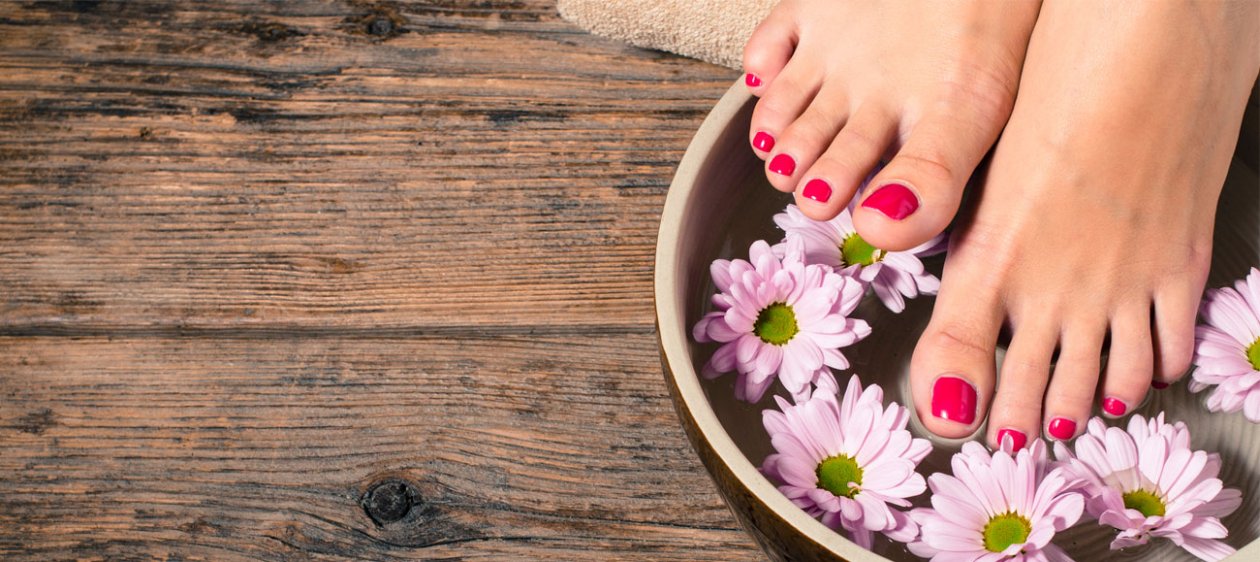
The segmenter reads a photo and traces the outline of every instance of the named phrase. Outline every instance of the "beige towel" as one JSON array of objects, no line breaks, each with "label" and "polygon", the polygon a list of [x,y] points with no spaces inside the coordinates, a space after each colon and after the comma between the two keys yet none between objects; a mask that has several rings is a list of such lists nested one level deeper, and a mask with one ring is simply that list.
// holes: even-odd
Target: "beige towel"
[{"label": "beige towel", "polygon": [[558,0],[558,7],[562,16],[592,33],[624,41],[636,46],[666,51],[738,69],[742,67],[742,51],[747,38],[778,0]]}]

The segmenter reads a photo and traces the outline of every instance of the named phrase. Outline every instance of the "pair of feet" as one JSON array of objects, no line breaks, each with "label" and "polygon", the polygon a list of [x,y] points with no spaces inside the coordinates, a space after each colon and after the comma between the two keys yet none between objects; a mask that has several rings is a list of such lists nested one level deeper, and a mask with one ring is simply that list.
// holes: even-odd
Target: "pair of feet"
[{"label": "pair of feet", "polygon": [[[967,182],[990,150],[992,159],[954,231],[932,320],[917,345],[911,367],[913,402],[927,429],[946,438],[970,435],[987,416],[990,446],[1008,434],[1019,445],[1042,434],[1068,440],[1081,432],[1096,403],[1106,415],[1122,416],[1142,401],[1149,387],[1171,384],[1189,370],[1196,316],[1209,265],[1216,203],[1231,159],[1247,100],[1260,68],[1260,3],[1115,1],[1105,3],[968,0],[960,2],[783,0],[755,32],[745,48],[746,84],[759,98],[748,137],[775,188],[792,193],[806,216],[825,221],[842,211],[867,179],[871,179],[852,217],[861,236],[877,248],[900,251],[928,241],[956,218]],[[1004,325],[1013,334],[999,373],[995,372],[995,348]]]}]

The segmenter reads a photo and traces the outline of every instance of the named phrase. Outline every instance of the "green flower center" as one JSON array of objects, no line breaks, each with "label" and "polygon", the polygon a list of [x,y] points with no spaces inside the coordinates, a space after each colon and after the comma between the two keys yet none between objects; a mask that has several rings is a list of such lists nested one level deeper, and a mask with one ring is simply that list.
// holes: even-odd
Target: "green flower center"
[{"label": "green flower center", "polygon": [[1154,493],[1146,490],[1139,489],[1123,494],[1123,501],[1126,508],[1138,510],[1145,517],[1165,515],[1166,506],[1160,497]]},{"label": "green flower center", "polygon": [[[816,471],[820,487],[838,496],[843,496],[851,499],[859,492],[863,473],[863,471],[854,458],[841,454],[826,459],[820,463]],[[856,486],[850,487],[851,481]]]},{"label": "green flower center", "polygon": [[991,552],[1002,552],[1011,545],[1024,543],[1027,539],[1031,532],[1031,525],[1025,517],[1013,512],[997,515],[990,519],[983,530],[984,547]]},{"label": "green flower center", "polygon": [[1247,358],[1253,368],[1253,369],[1260,370],[1260,339],[1258,339],[1250,345],[1246,351]]},{"label": "green flower center", "polygon": [[794,337],[798,331],[794,313],[791,307],[784,303],[775,303],[768,306],[760,312],[754,324],[753,332],[764,342],[775,345],[784,345]]},{"label": "green flower center", "polygon": [[876,248],[868,243],[858,234],[854,233],[845,238],[840,246],[842,259],[845,266],[857,265],[861,265],[865,266],[874,264],[882,259],[885,252]]}]

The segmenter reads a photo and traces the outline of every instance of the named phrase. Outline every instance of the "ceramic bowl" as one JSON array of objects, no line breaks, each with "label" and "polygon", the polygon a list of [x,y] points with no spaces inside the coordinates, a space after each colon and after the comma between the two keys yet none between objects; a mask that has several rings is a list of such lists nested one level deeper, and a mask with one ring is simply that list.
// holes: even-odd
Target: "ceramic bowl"
[{"label": "ceramic bowl", "polygon": [[[792,198],[772,189],[764,179],[762,164],[748,147],[747,132],[754,101],[738,83],[717,104],[690,145],[669,190],[662,216],[657,249],[654,292],[663,365],[679,416],[694,447],[737,518],[772,559],[845,561],[918,560],[901,546],[882,539],[872,551],[862,549],[810,517],[787,500],[756,468],[771,450],[760,420],[760,411],[773,406],[771,395],[785,393],[776,383],[760,404],[742,404],[733,398],[733,373],[712,381],[702,380],[697,374],[716,346],[694,344],[689,330],[704,313],[713,288],[707,266],[715,258],[746,258],[749,244],[756,239],[780,240],[772,219]],[[1204,395],[1190,394],[1184,382],[1151,394],[1135,411],[1148,416],[1161,411],[1190,425],[1196,448],[1219,452],[1225,461],[1221,476],[1226,485],[1244,490],[1244,504],[1224,522],[1232,530],[1228,542],[1240,550],[1231,560],[1260,562],[1260,496],[1260,427],[1238,414],[1210,414],[1202,405]],[[865,384],[877,383],[885,387],[885,399],[911,405],[906,376],[911,351],[931,312],[932,298],[919,298],[898,316],[887,312],[870,296],[856,314],[873,325],[873,336],[844,351]],[[1260,183],[1254,170],[1235,161],[1222,199],[1209,287],[1220,287],[1244,276],[1250,266],[1260,265]],[[1192,557],[1164,540],[1132,551],[1111,552],[1106,548],[1113,534],[1101,525],[1082,524],[1055,539],[1078,561],[1108,560],[1191,561]],[[931,438],[936,449],[919,467],[925,473],[948,470],[948,459],[963,442],[932,438],[915,420],[911,428],[917,436]],[[842,388],[850,372],[836,373]],[[926,504],[927,493],[916,504]]]}]

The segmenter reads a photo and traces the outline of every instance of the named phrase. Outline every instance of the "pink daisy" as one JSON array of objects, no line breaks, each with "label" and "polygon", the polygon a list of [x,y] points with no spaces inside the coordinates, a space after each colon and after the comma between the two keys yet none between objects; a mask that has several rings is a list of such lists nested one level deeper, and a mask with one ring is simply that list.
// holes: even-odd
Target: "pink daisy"
[{"label": "pink daisy", "polygon": [[913,510],[910,515],[921,527],[921,537],[908,545],[912,553],[935,562],[972,561],[996,562],[1001,561],[1071,561],[1065,552],[1051,542],[1056,533],[1074,525],[1082,514],[1084,499],[1078,491],[1079,479],[1066,468],[1048,463],[1044,441],[1037,440],[1011,457],[1009,442],[992,455],[978,442],[968,442],[952,460],[953,475],[938,473],[929,477],[932,507]]},{"label": "pink daisy", "polygon": [[798,241],[787,245],[782,258],[776,257],[767,242],[757,241],[750,247],[750,260],[715,260],[711,267],[712,278],[719,292],[711,299],[716,310],[704,316],[693,328],[695,341],[723,343],[702,370],[707,379],[733,370],[741,374],[736,386],[736,398],[750,402],[759,401],[776,376],[794,396],[801,397],[827,368],[846,369],[850,364],[839,350],[867,336],[871,330],[866,322],[849,317],[862,298],[863,291],[858,282],[835,272],[826,265],[806,265],[803,256],[803,244]]},{"label": "pink daisy", "polygon": [[882,406],[883,392],[877,384],[863,389],[857,376],[851,377],[843,396],[837,397],[834,379],[828,373],[809,397],[795,406],[776,396],[780,411],[763,411],[763,422],[776,452],[765,459],[762,470],[792,502],[833,529],[847,530],[854,542],[866,548],[871,548],[874,532],[880,532],[895,540],[907,543],[917,535],[917,526],[905,513],[888,506],[909,507],[907,499],[925,491],[925,480],[914,468],[932,450],[928,440],[913,438],[907,427],[909,412],[897,403]]},{"label": "pink daisy", "polygon": [[1235,489],[1225,489],[1218,477],[1220,460],[1219,455],[1190,450],[1190,434],[1183,423],[1166,424],[1162,413],[1148,421],[1138,414],[1130,419],[1127,432],[1117,427],[1108,427],[1097,417],[1088,422],[1088,431],[1075,441],[1075,456],[1063,443],[1056,443],[1056,457],[1065,460],[1085,482],[1084,491],[1090,499],[1086,505],[1089,515],[1121,531],[1111,545],[1112,550],[1146,544],[1153,537],[1165,537],[1202,560],[1222,560],[1235,550],[1222,542],[1229,532],[1218,520],[1241,505],[1241,493]]},{"label": "pink daisy", "polygon": [[920,258],[940,253],[945,249],[946,239],[944,233],[921,245],[906,251],[889,252],[873,247],[858,234],[853,224],[851,212],[853,203],[830,221],[815,221],[807,217],[794,205],[788,205],[785,212],[775,215],[774,220],[786,233],[785,242],[775,246],[780,252],[787,240],[798,238],[804,243],[806,263],[830,265],[842,273],[861,280],[864,285],[869,285],[887,308],[894,312],[904,311],[906,298],[914,298],[921,294],[936,294],[940,286],[940,279],[926,272]]},{"label": "pink daisy", "polygon": [[1197,326],[1194,363],[1196,367],[1189,386],[1192,391],[1198,392],[1212,385],[1217,386],[1207,399],[1207,408],[1212,411],[1236,412],[1242,408],[1247,419],[1260,424],[1260,272],[1253,267],[1246,279],[1236,283],[1234,288],[1227,287],[1208,291],[1199,311],[1206,324]]}]

